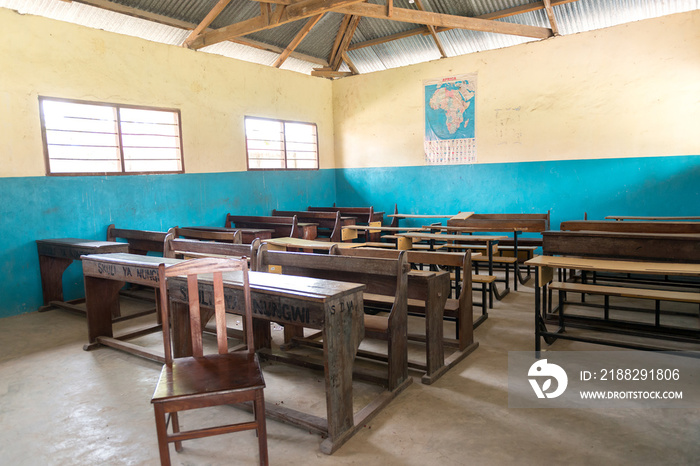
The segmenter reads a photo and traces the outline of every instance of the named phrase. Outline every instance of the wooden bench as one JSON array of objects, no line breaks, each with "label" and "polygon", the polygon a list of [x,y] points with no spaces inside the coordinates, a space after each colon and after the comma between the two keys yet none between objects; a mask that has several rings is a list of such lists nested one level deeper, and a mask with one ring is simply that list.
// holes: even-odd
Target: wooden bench
[{"label": "wooden bench", "polygon": [[[405,255],[401,255],[398,260],[388,259],[374,259],[359,257],[347,257],[335,255],[302,253],[268,250],[264,244],[258,252],[258,270],[275,272],[292,275],[364,284],[368,293],[392,293],[395,301],[388,315],[364,315],[365,338],[375,338],[387,341],[388,351],[385,355],[358,349],[358,356],[376,360],[386,360],[388,367],[388,376],[372,374],[365,371],[357,371],[358,377],[386,384],[393,392],[409,381],[408,374],[407,327],[407,284],[409,267]],[[303,328],[294,326],[285,326],[285,341],[313,346],[318,344],[319,334],[304,338]]]},{"label": "wooden bench", "polygon": [[263,228],[230,228],[222,227],[200,226],[189,226],[185,227],[182,227],[188,230],[200,230],[210,232],[224,232],[236,235],[235,239],[240,232],[241,243],[250,244],[256,239],[264,240],[272,238],[276,230]]},{"label": "wooden bench", "polygon": [[299,223],[297,216],[290,217],[274,216],[247,216],[233,215],[229,213],[226,217],[225,227],[230,228],[234,227],[239,228],[252,228],[273,229],[275,237],[290,237],[301,238],[311,240],[315,239],[317,235],[317,225],[314,223]]},{"label": "wooden bench", "polygon": [[193,228],[186,228],[175,227],[174,232],[175,237],[205,241],[212,241],[228,243],[242,244],[242,231],[233,229],[229,230],[208,230]]},{"label": "wooden bench", "polygon": [[107,231],[107,241],[115,242],[119,239],[123,239],[128,243],[129,253],[145,255],[149,252],[153,252],[162,254],[164,242],[166,235],[172,231],[172,228],[166,232],[143,230],[116,228],[114,224],[109,224]]},{"label": "wooden bench", "polygon": [[338,242],[356,238],[357,234],[352,235],[351,232],[344,232],[343,226],[355,225],[356,221],[356,217],[341,217],[340,211],[332,212],[308,211],[286,211],[272,210],[272,216],[292,217],[296,216],[299,222],[306,223],[317,223],[318,234],[322,234],[324,237],[328,237],[332,242]]},{"label": "wooden bench", "polygon": [[[549,284],[549,289],[559,291],[559,303],[558,307],[559,321],[559,328],[563,331],[566,320],[589,322],[595,321],[596,318],[564,315],[564,307],[566,303],[566,293],[570,292],[604,296],[603,314],[600,325],[609,325],[614,324],[618,331],[624,331],[626,326],[633,330],[638,326],[633,322],[611,321],[610,316],[610,297],[619,297],[648,300],[653,300],[655,303],[653,331],[663,335],[678,335],[682,341],[692,341],[697,342],[700,338],[700,330],[686,329],[661,326],[661,301],[667,301],[700,304],[700,293],[696,292],[676,291],[648,288],[637,288],[565,282],[553,282]],[[627,308],[619,308],[617,309],[636,310]],[[643,327],[649,327],[648,323]]]},{"label": "wooden bench", "polygon": [[[319,207],[309,206],[306,211],[325,212],[340,212],[342,217],[354,217],[356,220],[356,224],[361,225],[374,226],[378,227],[382,226],[384,213],[383,211],[374,211],[373,206],[365,207],[339,207],[334,204],[332,207]],[[375,242],[379,240],[380,232],[371,231],[363,240]],[[359,232],[360,236],[363,232]]]}]

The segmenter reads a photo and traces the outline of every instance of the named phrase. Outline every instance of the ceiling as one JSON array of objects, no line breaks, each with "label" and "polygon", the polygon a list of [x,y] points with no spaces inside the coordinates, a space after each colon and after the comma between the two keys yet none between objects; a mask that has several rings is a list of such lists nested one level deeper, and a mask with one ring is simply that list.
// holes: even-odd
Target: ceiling
[{"label": "ceiling", "polygon": [[323,77],[336,78],[382,70],[438,59],[511,46],[516,44],[586,31],[700,8],[700,0],[330,0],[269,0],[265,2],[250,0],[0,0],[0,7],[13,9],[23,14],[33,14],[160,42]]}]

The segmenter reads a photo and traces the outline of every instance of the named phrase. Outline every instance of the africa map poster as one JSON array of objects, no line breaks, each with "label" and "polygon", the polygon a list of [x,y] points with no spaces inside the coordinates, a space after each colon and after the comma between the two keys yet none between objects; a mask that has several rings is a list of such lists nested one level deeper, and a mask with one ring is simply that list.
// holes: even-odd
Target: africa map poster
[{"label": "africa map poster", "polygon": [[476,163],[475,112],[476,74],[466,74],[423,81],[425,92],[425,133],[424,144],[426,163],[431,165]]}]

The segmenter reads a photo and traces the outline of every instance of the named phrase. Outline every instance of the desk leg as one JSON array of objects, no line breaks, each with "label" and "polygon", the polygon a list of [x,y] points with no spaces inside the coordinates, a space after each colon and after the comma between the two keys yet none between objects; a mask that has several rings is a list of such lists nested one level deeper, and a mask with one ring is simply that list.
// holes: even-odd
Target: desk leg
[{"label": "desk leg", "polygon": [[39,310],[48,310],[50,301],[63,301],[63,296],[62,277],[64,272],[73,261],[72,259],[51,257],[49,256],[40,255],[39,258],[40,271],[44,306]]},{"label": "desk leg", "polygon": [[103,336],[113,338],[112,321],[112,315],[119,315],[119,291],[124,286],[124,282],[104,279],[95,277],[85,276],[86,308],[86,313],[88,329],[88,344],[84,346],[83,350],[89,350],[98,346],[97,338]]},{"label": "desk leg", "polygon": [[443,339],[444,325],[443,320],[445,303],[450,290],[449,279],[445,286],[439,289],[435,280],[430,280],[427,287],[426,312],[425,320],[426,330],[426,374],[423,378],[429,380],[439,371],[441,371],[445,364]]},{"label": "desk leg", "polygon": [[354,432],[352,376],[353,362],[361,340],[364,336],[364,318],[362,293],[358,292],[342,298],[336,302],[330,303],[326,313],[326,320],[323,332],[323,349],[326,366],[324,371],[325,375],[328,433],[328,438],[321,444],[321,450],[325,453],[330,454],[342,445]]}]

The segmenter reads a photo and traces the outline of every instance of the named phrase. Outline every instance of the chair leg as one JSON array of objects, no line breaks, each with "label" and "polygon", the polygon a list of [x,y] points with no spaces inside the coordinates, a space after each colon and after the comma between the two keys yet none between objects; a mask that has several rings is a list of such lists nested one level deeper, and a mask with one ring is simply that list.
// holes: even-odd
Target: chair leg
[{"label": "chair leg", "polygon": [[259,450],[260,464],[263,466],[269,465],[267,442],[266,426],[265,409],[264,394],[262,390],[258,390],[256,393],[256,398],[254,404],[254,413],[256,421],[258,425],[257,430],[257,434],[259,446]]},{"label": "chair leg", "polygon": [[[171,421],[172,425],[173,433],[179,433],[180,431],[178,414],[177,412],[173,412],[169,415],[171,416]],[[181,452],[182,450],[182,441],[175,441],[174,443],[176,452]]]},{"label": "chair leg", "polygon": [[162,466],[170,466],[170,461],[169,448],[167,438],[167,426],[164,408],[161,404],[154,404],[154,409],[159,450],[160,457]]}]

